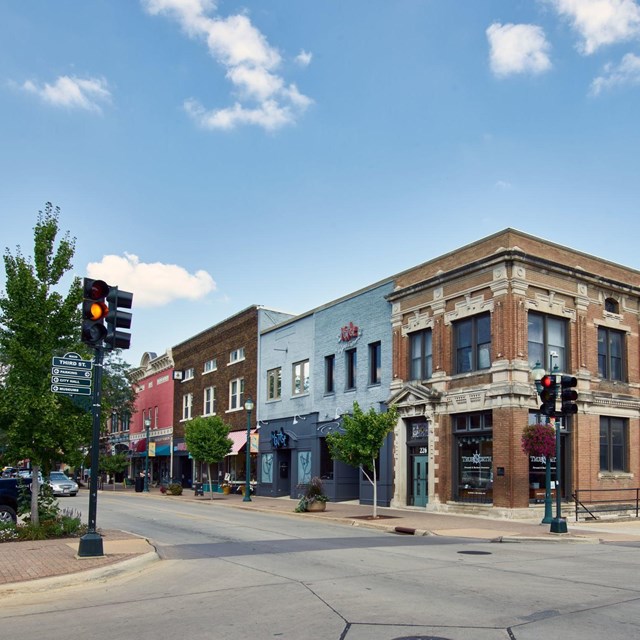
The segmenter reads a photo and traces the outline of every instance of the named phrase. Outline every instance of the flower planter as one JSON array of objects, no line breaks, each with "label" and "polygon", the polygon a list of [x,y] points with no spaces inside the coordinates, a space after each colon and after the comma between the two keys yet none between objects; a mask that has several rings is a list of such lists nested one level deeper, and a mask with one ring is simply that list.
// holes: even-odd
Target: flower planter
[{"label": "flower planter", "polygon": [[307,504],[307,511],[310,512],[321,512],[325,511],[326,507],[326,502],[322,501],[316,501],[311,503]]}]

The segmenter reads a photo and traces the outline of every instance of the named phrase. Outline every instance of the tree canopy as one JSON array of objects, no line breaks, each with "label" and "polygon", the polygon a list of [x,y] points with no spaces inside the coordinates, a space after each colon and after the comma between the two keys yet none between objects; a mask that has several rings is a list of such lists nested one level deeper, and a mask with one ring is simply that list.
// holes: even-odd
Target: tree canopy
[{"label": "tree canopy", "polygon": [[352,466],[361,467],[367,478],[373,487],[373,516],[377,518],[377,480],[376,461],[386,438],[396,425],[397,419],[397,412],[394,406],[385,413],[377,413],[373,407],[366,414],[362,411],[358,403],[354,401],[352,417],[346,414],[343,418],[342,431],[329,433],[326,439],[332,457]]},{"label": "tree canopy", "polygon": [[46,475],[56,460],[76,465],[81,459],[81,446],[88,441],[91,421],[89,416],[66,396],[52,393],[50,376],[52,357],[83,351],[79,339],[80,314],[78,307],[82,300],[80,278],[74,278],[66,295],[59,291],[62,278],[72,267],[75,243],[68,232],[56,244],[59,228],[59,209],[47,202],[44,212],[39,212],[34,232],[34,258],[24,257],[19,246],[13,255],[7,247],[4,254],[5,290],[0,293],[0,360],[3,370],[0,398],[0,424],[5,431],[6,457],[18,461],[27,458]]},{"label": "tree canopy", "polygon": [[185,441],[189,452],[195,460],[206,463],[208,468],[209,487],[212,498],[212,481],[210,469],[210,465],[222,461],[231,450],[233,443],[228,436],[229,428],[218,415],[209,417],[196,417],[186,423],[185,432]]}]

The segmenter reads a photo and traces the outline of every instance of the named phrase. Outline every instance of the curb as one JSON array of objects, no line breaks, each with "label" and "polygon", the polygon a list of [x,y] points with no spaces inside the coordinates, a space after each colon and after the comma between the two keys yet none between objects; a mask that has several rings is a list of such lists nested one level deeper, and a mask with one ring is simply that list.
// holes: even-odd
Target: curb
[{"label": "curb", "polygon": [[136,572],[159,559],[158,555],[155,550],[127,559],[121,560],[105,566],[61,575],[0,585],[0,593],[3,598],[15,595],[22,595],[30,593],[38,593],[64,587],[79,586],[86,583],[99,581],[120,576],[125,573]]}]

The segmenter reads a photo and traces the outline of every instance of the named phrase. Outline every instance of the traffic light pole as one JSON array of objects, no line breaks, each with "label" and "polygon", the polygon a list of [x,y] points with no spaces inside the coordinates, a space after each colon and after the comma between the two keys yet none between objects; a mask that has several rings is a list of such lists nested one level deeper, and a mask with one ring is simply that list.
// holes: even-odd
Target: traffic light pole
[{"label": "traffic light pole", "polygon": [[97,346],[94,352],[93,382],[92,395],[92,439],[89,507],[88,524],[88,532],[79,539],[78,557],[95,557],[104,555],[102,537],[96,531],[97,498],[98,484],[101,407],[101,394],[104,350],[102,346]]},{"label": "traffic light pole", "polygon": [[556,481],[555,485],[556,495],[556,516],[552,520],[550,526],[550,533],[567,533],[568,531],[566,519],[561,517],[561,500],[560,489],[561,467],[561,460],[560,456],[561,446],[561,441],[560,430],[562,419],[556,416],[555,430],[556,428]]}]

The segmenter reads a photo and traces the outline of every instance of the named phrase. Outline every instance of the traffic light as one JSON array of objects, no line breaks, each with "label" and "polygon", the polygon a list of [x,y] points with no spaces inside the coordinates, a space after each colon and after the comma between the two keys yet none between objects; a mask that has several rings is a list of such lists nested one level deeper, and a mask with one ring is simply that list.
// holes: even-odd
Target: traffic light
[{"label": "traffic light", "polygon": [[109,287],[104,281],[84,278],[83,283],[83,299],[81,337],[81,341],[93,348],[100,346],[107,333],[104,321],[108,313],[108,308],[105,299],[109,292]]},{"label": "traffic light", "polygon": [[577,380],[575,377],[567,375],[561,375],[561,391],[562,413],[564,415],[577,413],[578,409],[575,403],[578,397],[577,391],[573,388],[577,386]]},{"label": "traffic light", "polygon": [[542,404],[540,407],[540,412],[544,415],[551,417],[556,416],[556,407],[557,387],[556,376],[547,374],[540,379],[541,389],[539,393]]},{"label": "traffic light", "polygon": [[107,330],[105,338],[105,349],[129,349],[132,334],[121,331],[117,329],[129,329],[131,325],[132,314],[120,308],[131,309],[132,305],[133,294],[129,292],[120,291],[117,286],[109,287],[109,292],[107,296],[108,308],[108,313],[106,317]]}]

